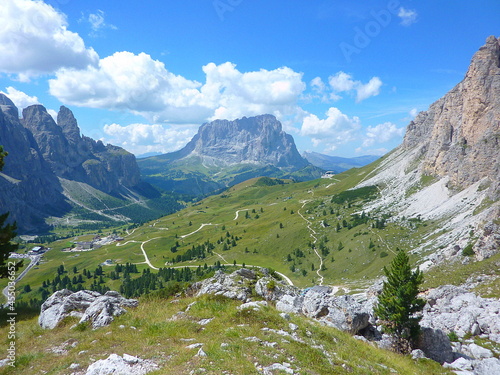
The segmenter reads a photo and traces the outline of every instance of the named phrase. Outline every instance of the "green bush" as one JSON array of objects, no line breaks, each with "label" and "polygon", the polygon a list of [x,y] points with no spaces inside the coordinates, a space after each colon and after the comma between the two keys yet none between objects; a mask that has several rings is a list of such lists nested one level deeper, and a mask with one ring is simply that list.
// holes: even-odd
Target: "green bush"
[{"label": "green bush", "polygon": [[459,338],[457,334],[453,331],[452,331],[448,333],[448,337],[451,342],[458,342],[459,340]]},{"label": "green bush", "polygon": [[475,254],[473,250],[473,246],[470,242],[462,251],[462,255],[465,256],[473,256]]}]

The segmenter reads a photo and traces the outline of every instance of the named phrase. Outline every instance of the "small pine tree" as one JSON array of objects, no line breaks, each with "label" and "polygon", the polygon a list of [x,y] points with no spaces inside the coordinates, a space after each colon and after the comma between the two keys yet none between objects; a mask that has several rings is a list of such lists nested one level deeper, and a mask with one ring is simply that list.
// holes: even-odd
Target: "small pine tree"
[{"label": "small pine tree", "polygon": [[416,271],[412,272],[407,254],[400,250],[390,265],[390,271],[384,266],[384,271],[387,277],[387,281],[383,285],[383,289],[378,299],[378,304],[374,310],[375,314],[379,319],[383,327],[385,332],[393,335],[393,350],[399,353],[410,353],[413,342],[418,338],[420,331],[419,321],[421,317],[415,315],[422,310],[425,304],[425,300],[418,298],[419,286],[423,281],[423,275],[417,267]]}]

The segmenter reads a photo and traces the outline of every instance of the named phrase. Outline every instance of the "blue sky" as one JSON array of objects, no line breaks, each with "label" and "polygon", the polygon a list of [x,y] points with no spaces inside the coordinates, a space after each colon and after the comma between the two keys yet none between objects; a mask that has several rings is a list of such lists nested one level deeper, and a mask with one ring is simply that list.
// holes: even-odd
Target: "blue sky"
[{"label": "blue sky", "polygon": [[218,118],[232,119],[266,113],[274,114],[282,121],[285,131],[293,135],[300,151],[313,151],[348,157],[370,154],[383,154],[400,144],[407,124],[418,113],[442,96],[463,78],[472,57],[489,35],[500,36],[499,0],[459,1],[423,1],[400,0],[378,1],[329,0],[287,1],[239,0],[127,1],[77,0],[2,0],[0,11],[0,90],[8,95],[20,109],[30,104],[41,103],[54,115],[62,104],[73,110],[83,134],[121,146],[136,154],[173,151],[185,145],[202,123]]}]

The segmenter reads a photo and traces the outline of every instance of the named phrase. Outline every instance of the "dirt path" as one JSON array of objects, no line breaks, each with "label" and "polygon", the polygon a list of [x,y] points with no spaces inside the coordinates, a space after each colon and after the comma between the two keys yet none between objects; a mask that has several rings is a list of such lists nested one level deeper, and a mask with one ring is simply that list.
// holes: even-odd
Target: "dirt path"
[{"label": "dirt path", "polygon": [[[299,209],[297,212],[304,221],[306,221],[308,230],[310,231],[310,236],[314,239],[313,243],[314,245],[317,241],[317,237],[315,235],[318,233],[311,227],[312,223],[310,221],[303,216]],[[324,278],[320,273],[321,268],[322,270],[323,264],[323,259],[316,249],[316,247],[314,247],[314,251],[320,261],[320,265],[316,272],[319,278],[319,285],[322,286],[323,284]],[[303,205],[302,204],[301,210],[310,200],[305,200],[307,201],[302,201]]]},{"label": "dirt path", "polygon": [[196,230],[192,232],[185,235],[180,236],[179,238],[185,238],[197,232],[203,228],[203,227],[211,225],[216,225],[218,224],[207,223],[203,223],[205,224],[201,224],[199,228]]},{"label": "dirt path", "polygon": [[156,237],[145,241],[141,243],[141,249],[145,258],[145,263],[151,268],[157,270],[159,270],[160,269],[152,265],[144,248],[144,245],[148,242],[157,239],[162,238],[160,237]]},{"label": "dirt path", "polygon": [[372,228],[370,228],[371,233],[372,233],[377,236],[378,236],[381,242],[386,246],[388,250],[392,252],[392,253],[396,255],[396,252],[390,248],[388,244],[386,242],[378,233],[374,232]]},{"label": "dirt path", "polygon": [[239,212],[245,211],[249,211],[249,209],[240,209],[242,210],[237,210],[235,214],[235,218],[232,220],[237,220],[239,215]]},{"label": "dirt path", "polygon": [[213,253],[220,257],[224,262],[229,263],[221,254],[214,251],[213,252]]}]

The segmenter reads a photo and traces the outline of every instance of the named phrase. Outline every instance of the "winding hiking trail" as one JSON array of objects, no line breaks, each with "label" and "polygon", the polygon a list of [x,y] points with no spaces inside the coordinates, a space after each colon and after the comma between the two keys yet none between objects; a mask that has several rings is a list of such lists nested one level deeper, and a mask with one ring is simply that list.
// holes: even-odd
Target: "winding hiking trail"
[{"label": "winding hiking trail", "polygon": [[157,270],[159,270],[160,269],[152,265],[144,248],[144,245],[148,242],[157,239],[162,238],[160,237],[154,237],[156,238],[152,238],[141,243],[141,249],[145,258],[145,263],[151,268]]},{"label": "winding hiking trail", "polygon": [[378,236],[381,242],[386,246],[389,251],[396,255],[397,255],[397,253],[389,247],[389,246],[383,238],[378,233],[374,232],[372,228],[370,228],[371,233],[372,233],[377,236]]},{"label": "winding hiking trail", "polygon": [[213,252],[213,253],[220,257],[224,262],[229,263],[221,254],[214,251]]},{"label": "winding hiking trail", "polygon": [[197,232],[203,228],[203,227],[211,225],[219,225],[217,224],[208,223],[204,223],[202,224],[201,224],[199,228],[192,232],[185,235],[180,236],[179,238],[185,238]]},{"label": "winding hiking trail", "polygon": [[[310,231],[310,236],[314,239],[313,243],[314,245],[317,241],[317,237],[315,235],[318,233],[311,227],[312,223],[310,221],[303,216],[299,209],[297,212],[304,221],[306,221],[308,230]],[[316,272],[319,278],[319,285],[322,286],[323,284],[324,278],[320,273],[321,268],[322,270],[323,264],[323,259],[316,249],[316,247],[312,248],[320,261],[320,265]],[[301,208],[302,209],[311,200],[306,200],[301,202],[303,204]]]},{"label": "winding hiking trail", "polygon": [[249,209],[239,209],[241,210],[237,210],[235,214],[235,218],[232,220],[237,220],[239,215],[239,212],[245,211],[249,211]]},{"label": "winding hiking trail", "polygon": [[[162,237],[155,237],[144,241],[130,240],[124,242],[116,243],[116,246],[123,246],[130,243],[140,243],[140,247],[145,260],[145,261],[137,264],[147,264],[151,269],[158,270],[160,268],[153,266],[144,247],[146,243]],[[300,209],[298,213],[307,224],[307,227],[311,233],[311,237],[314,239],[313,243],[317,243],[317,239],[315,236],[316,232],[311,227],[312,223],[305,218],[300,212]],[[214,225],[218,225],[220,224],[202,223],[199,228],[194,231],[178,237],[183,239],[199,231],[206,226]],[[316,272],[320,280],[319,286],[323,284],[323,277],[319,272],[323,264],[323,260],[315,248],[314,250],[320,261],[320,267]],[[275,271],[278,275],[284,279],[289,285],[294,286],[293,281],[287,276],[281,272]],[[220,258],[225,262],[221,265],[232,266],[235,264],[229,262],[219,253],[214,251],[213,253]],[[193,268],[198,268],[200,265],[186,265],[182,266],[174,266],[169,268],[182,268],[186,267]],[[237,220],[240,212],[249,211],[249,209],[240,209],[235,212],[235,218],[232,220]],[[155,229],[168,230],[168,228],[156,228],[156,222],[152,225]],[[127,235],[133,234],[137,228],[134,228],[130,233],[127,229]],[[310,201],[303,201],[302,209],[305,204]],[[261,267],[248,264],[249,267]],[[236,266],[243,267],[243,264],[236,264]],[[276,204],[275,202],[270,205]]]}]

